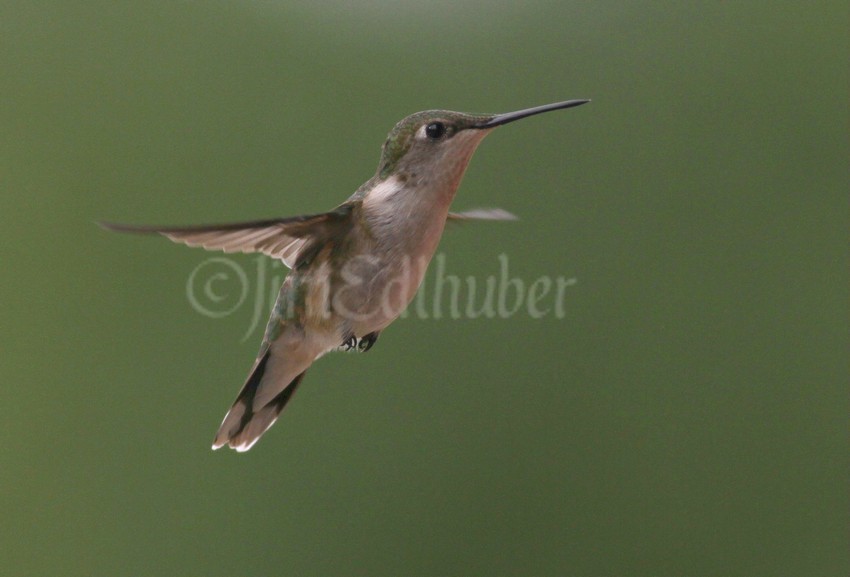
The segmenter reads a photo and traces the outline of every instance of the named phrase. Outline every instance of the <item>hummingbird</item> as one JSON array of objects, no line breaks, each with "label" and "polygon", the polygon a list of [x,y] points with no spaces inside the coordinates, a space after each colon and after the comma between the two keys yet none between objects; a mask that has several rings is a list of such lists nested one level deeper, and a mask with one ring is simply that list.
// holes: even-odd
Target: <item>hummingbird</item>
[{"label": "hummingbird", "polygon": [[271,313],[258,354],[243,386],[214,436],[213,451],[226,445],[239,452],[248,451],[276,421],[315,360],[333,350],[369,351],[385,328],[399,316],[414,297],[448,221],[512,220],[517,217],[502,209],[480,209],[455,213],[449,209],[472,155],[484,137],[499,126],[542,113],[579,106],[590,101],[581,98],[500,114],[473,114],[442,110],[419,111],[399,121],[386,137],[376,173],[339,206],[325,213],[224,224],[180,227],[140,226],[100,222],[107,230],[136,233],[158,233],[177,243],[227,252],[260,253],[282,261],[289,269]]}]

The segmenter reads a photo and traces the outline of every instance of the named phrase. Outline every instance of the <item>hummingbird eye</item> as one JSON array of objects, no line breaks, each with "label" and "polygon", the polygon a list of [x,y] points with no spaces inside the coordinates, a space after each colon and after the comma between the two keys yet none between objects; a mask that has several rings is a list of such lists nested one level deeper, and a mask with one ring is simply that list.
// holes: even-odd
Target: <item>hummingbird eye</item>
[{"label": "hummingbird eye", "polygon": [[440,138],[446,134],[446,125],[441,122],[433,122],[428,124],[425,128],[425,133],[428,138],[435,140]]}]

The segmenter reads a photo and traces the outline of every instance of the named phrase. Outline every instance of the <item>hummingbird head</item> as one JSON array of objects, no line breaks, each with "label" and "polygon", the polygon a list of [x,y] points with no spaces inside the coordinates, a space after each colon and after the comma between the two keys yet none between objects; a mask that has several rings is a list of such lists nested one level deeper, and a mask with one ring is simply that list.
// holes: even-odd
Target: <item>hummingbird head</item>
[{"label": "hummingbird head", "polygon": [[453,167],[463,169],[480,141],[485,137],[489,130],[472,128],[486,122],[491,116],[467,114],[445,110],[429,110],[413,114],[399,121],[389,134],[383,146],[381,160],[379,166],[379,173],[382,178],[395,174],[415,179],[419,179],[436,171],[444,173]]},{"label": "hummingbird head", "polygon": [[401,120],[390,132],[382,148],[382,154],[377,176],[382,180],[394,175],[404,179],[419,182],[437,180],[458,184],[478,143],[494,128],[519,119],[549,111],[577,106],[590,101],[586,100],[571,100],[503,114],[472,114],[443,110],[432,110],[415,113]]}]

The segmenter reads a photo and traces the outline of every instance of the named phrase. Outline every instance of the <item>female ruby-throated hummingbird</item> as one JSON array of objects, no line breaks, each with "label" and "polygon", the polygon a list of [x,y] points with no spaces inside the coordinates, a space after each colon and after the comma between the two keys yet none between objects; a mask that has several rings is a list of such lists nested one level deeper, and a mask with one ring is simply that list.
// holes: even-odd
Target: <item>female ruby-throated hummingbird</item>
[{"label": "female ruby-throated hummingbird", "polygon": [[582,105],[589,100],[571,100],[503,114],[470,114],[441,110],[422,111],[406,117],[393,128],[383,146],[378,171],[345,202],[327,213],[249,222],[187,227],[154,227],[101,223],[107,229],[124,232],[159,233],[176,242],[225,252],[262,253],[283,261],[291,270],[283,284],[271,314],[259,353],[243,388],[224,419],[214,439],[213,450],[227,445],[240,452],[249,450],[278,417],[314,360],[333,349],[368,351],[382,330],[397,318],[414,297],[448,220],[510,220],[516,217],[501,209],[482,209],[461,213],[448,212],[471,156],[482,139],[495,127],[540,113]]}]

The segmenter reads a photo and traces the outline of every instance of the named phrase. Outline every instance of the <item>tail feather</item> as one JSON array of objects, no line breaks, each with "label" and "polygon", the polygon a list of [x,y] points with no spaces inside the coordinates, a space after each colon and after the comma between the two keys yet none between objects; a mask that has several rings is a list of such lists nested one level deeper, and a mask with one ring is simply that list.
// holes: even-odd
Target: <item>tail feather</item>
[{"label": "tail feather", "polygon": [[300,373],[272,399],[261,407],[254,408],[254,400],[265,372],[271,353],[268,349],[263,356],[257,361],[238,397],[225,417],[216,435],[211,449],[215,450],[227,445],[239,452],[248,451],[274,423],[294,393],[306,373],[306,369]]}]

